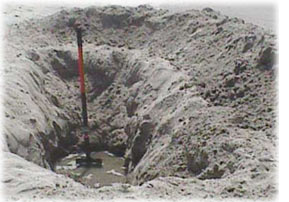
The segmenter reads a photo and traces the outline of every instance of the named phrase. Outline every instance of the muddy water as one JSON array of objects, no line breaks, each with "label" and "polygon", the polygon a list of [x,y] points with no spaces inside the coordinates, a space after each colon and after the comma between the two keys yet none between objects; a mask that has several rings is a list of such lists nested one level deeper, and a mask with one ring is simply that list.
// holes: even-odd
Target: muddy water
[{"label": "muddy water", "polygon": [[126,178],[124,174],[124,159],[120,157],[117,157],[110,153],[105,151],[106,152],[96,152],[90,154],[92,158],[102,158],[102,168],[92,167],[76,167],[75,159],[86,156],[83,154],[72,154],[62,159],[56,164],[55,168],[55,172],[61,174],[67,175],[77,181],[90,187],[94,187],[96,188],[104,186],[109,186],[115,183],[126,183]]}]

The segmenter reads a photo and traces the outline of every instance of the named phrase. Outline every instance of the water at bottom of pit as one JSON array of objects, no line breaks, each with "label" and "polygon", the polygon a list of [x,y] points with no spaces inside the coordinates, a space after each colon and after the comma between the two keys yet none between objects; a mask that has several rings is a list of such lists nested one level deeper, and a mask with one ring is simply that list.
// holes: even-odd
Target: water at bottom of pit
[{"label": "water at bottom of pit", "polygon": [[92,167],[77,167],[75,160],[85,156],[85,154],[71,154],[58,161],[55,166],[55,171],[56,173],[65,175],[70,177],[76,181],[81,183],[90,187],[98,188],[104,186],[109,186],[115,183],[127,183],[126,177],[124,173],[124,159],[121,157],[117,157],[106,151],[101,152],[95,152],[91,153],[91,158],[98,158],[102,159],[102,168]]}]

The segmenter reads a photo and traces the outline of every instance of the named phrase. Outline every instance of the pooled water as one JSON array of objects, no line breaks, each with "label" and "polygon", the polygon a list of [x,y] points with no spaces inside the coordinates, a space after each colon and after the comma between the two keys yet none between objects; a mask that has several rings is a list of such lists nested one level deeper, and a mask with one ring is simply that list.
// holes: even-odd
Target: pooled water
[{"label": "pooled water", "polygon": [[126,178],[124,172],[124,159],[121,157],[117,157],[106,151],[101,152],[95,152],[91,153],[91,158],[98,158],[102,159],[102,168],[92,167],[77,167],[75,161],[77,158],[84,157],[84,154],[71,154],[62,159],[56,163],[55,168],[55,173],[63,174],[70,177],[79,182],[88,186],[97,188],[103,186],[109,186],[115,183],[126,183]]}]

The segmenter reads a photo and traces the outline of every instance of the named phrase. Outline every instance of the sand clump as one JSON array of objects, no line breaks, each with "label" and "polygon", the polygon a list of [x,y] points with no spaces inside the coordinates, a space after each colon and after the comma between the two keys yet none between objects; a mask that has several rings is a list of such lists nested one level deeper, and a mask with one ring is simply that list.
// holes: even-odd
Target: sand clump
[{"label": "sand clump", "polygon": [[[4,135],[6,139],[5,152],[6,165],[14,169],[4,169],[10,178],[3,181],[8,198],[34,197],[74,199],[96,197],[107,199],[116,197],[133,198],[147,197],[152,198],[224,198],[233,197],[254,199],[275,197],[276,191],[276,110],[276,51],[274,35],[255,25],[246,23],[241,19],[227,17],[209,8],[170,14],[167,10],[157,10],[149,6],[130,7],[110,6],[66,9],[40,19],[33,19],[9,25],[5,33],[6,44],[4,61],[5,85],[4,108],[5,114]],[[86,187],[64,176],[58,175],[51,171],[56,160],[70,153],[77,142],[77,129],[81,124],[81,115],[78,82],[76,37],[72,26],[77,19],[84,27],[84,63],[86,70],[89,124],[91,131],[92,144],[95,151],[105,150],[124,157],[127,176],[132,185],[120,184],[95,190]],[[13,171],[19,164],[23,170],[20,177],[15,176]],[[44,187],[42,175],[51,181]],[[28,175],[34,176],[32,182],[24,182]],[[33,189],[27,189],[31,183],[37,184]]]}]

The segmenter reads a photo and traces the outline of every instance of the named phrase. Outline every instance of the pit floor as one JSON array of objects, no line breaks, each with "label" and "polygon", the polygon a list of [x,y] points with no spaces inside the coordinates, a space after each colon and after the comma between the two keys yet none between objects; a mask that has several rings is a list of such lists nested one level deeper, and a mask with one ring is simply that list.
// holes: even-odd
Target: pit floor
[{"label": "pit floor", "polygon": [[95,152],[91,153],[91,158],[98,158],[102,159],[102,168],[92,167],[77,167],[75,161],[76,158],[84,157],[84,154],[71,154],[65,157],[56,163],[55,168],[55,173],[62,174],[68,176],[81,183],[90,187],[97,188],[104,186],[109,186],[115,183],[127,183],[126,177],[124,173],[124,159],[121,157],[117,157],[106,151],[101,152]]}]

